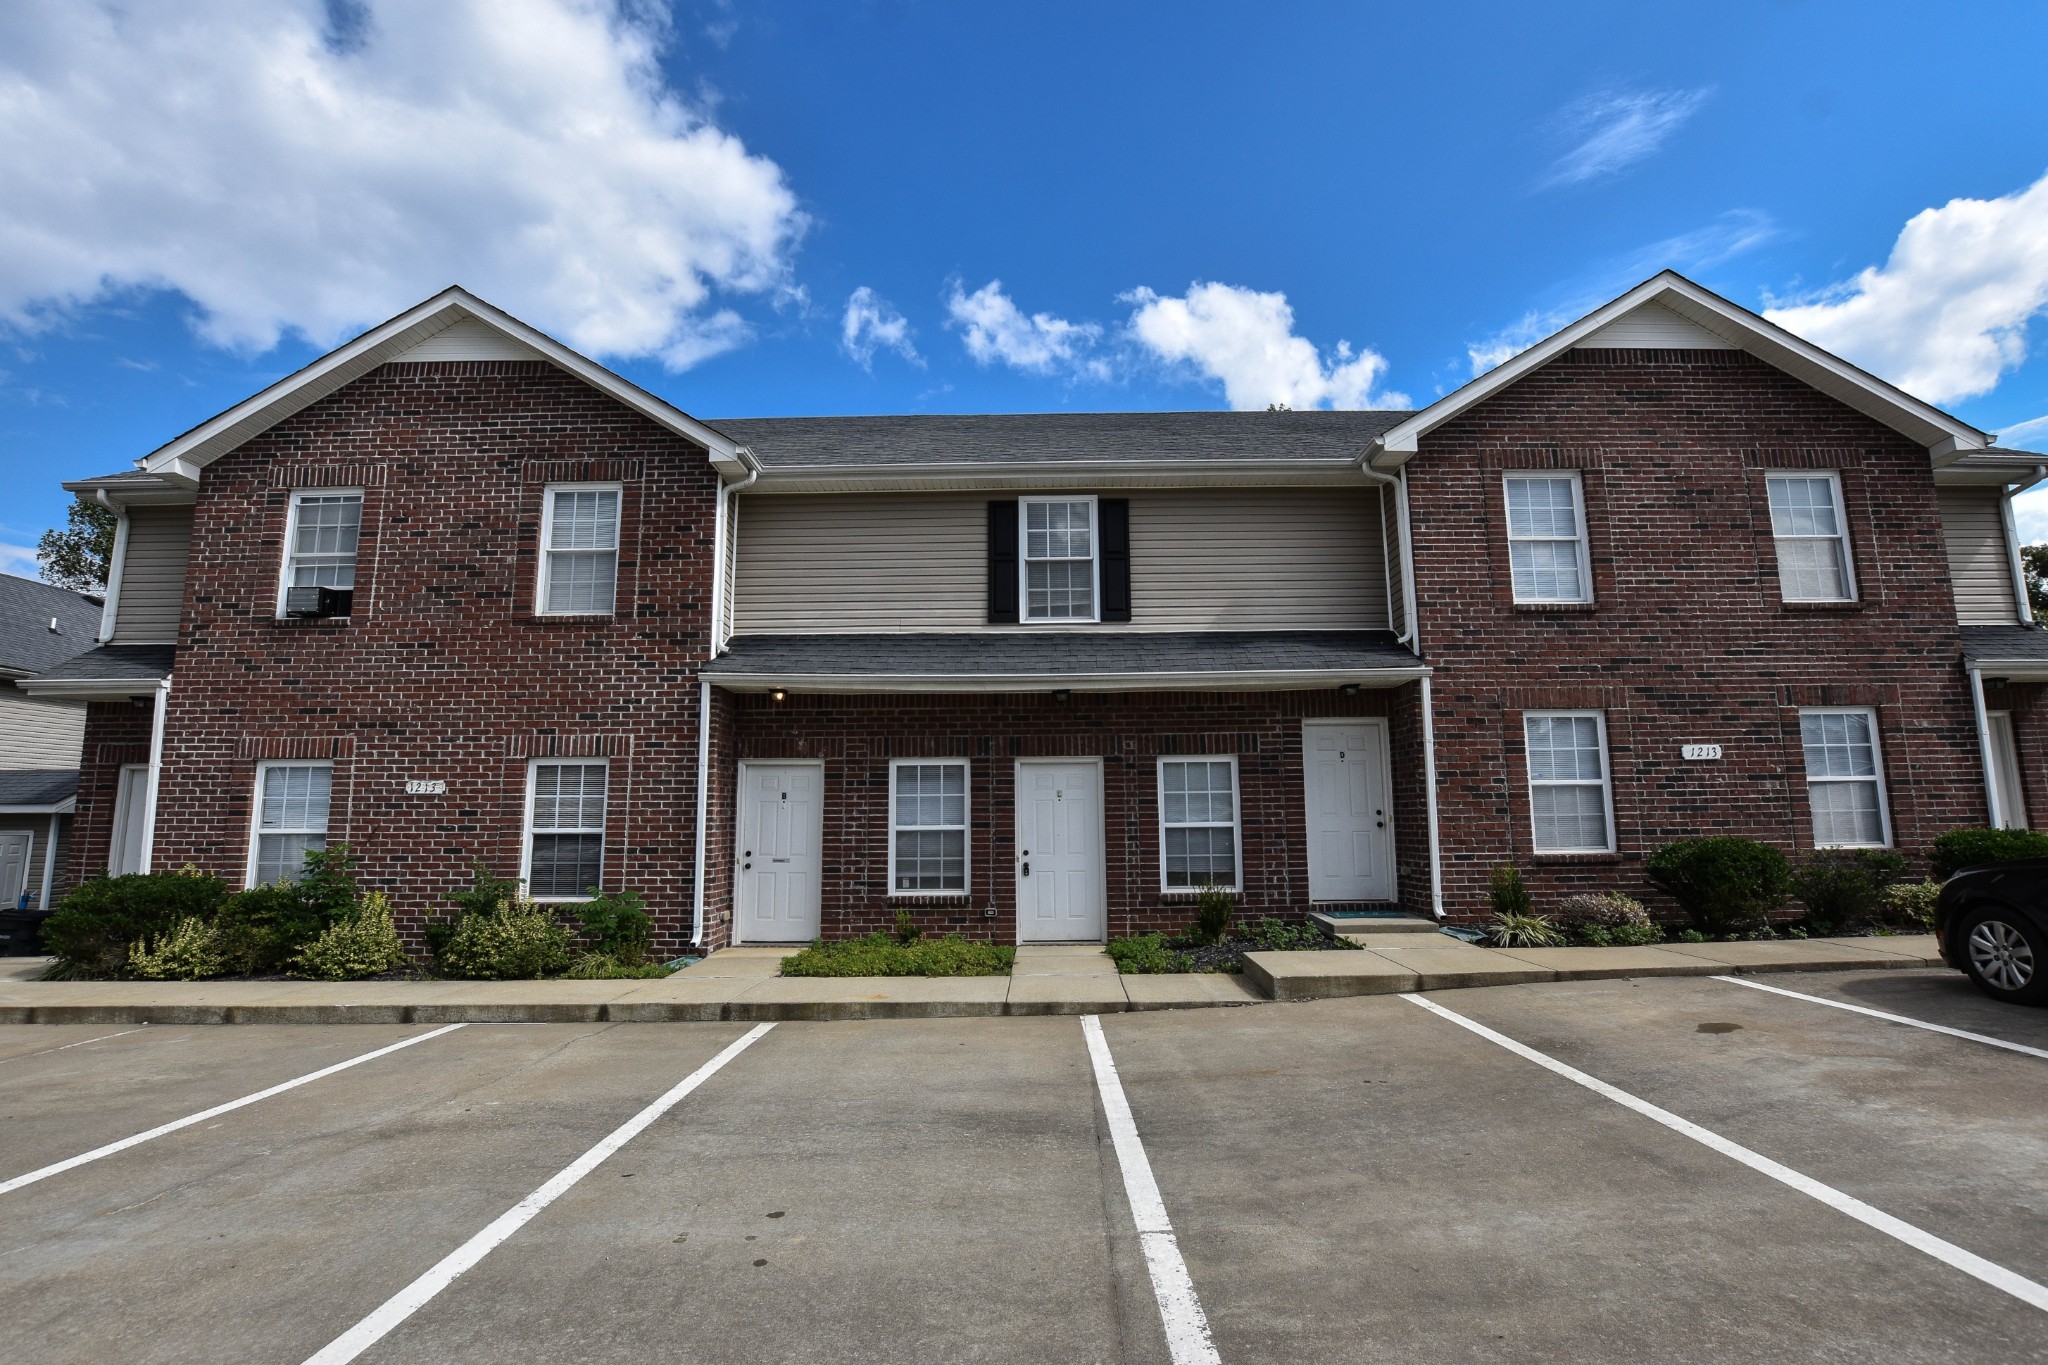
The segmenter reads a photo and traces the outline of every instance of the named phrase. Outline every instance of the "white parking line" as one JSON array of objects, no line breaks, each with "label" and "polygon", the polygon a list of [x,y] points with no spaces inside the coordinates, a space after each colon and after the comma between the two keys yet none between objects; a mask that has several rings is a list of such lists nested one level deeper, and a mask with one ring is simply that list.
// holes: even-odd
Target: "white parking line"
[{"label": "white parking line", "polygon": [[4,1194],[152,1140],[208,1120],[458,1029],[466,1025],[451,1024],[394,1043],[279,1084],[134,1135],[0,1183],[0,1194]]},{"label": "white parking line", "polygon": [[1173,1365],[1221,1365],[1205,1315],[1184,1262],[1097,1015],[1082,1016],[1082,1026],[1126,1192],[1160,1313]]},{"label": "white parking line", "polygon": [[1756,1152],[1529,1047],[1419,995],[1406,993],[1401,997],[1473,1033],[1820,1202],[1872,1228],[2041,1310],[2048,1311],[2048,1287],[1967,1251],[1842,1192],[1780,1164]]},{"label": "white parking line", "polygon": [[2041,1049],[1918,1019],[1786,989],[1739,977],[1715,975],[1714,980],[1745,986],[1759,990],[1985,1044],[1991,1046],[2048,1060],[2048,1050]]},{"label": "white parking line", "polygon": [[0,1064],[70,1049],[147,1030],[151,1026],[145,1025],[139,1027],[51,1048],[7,1058],[0,1058]]},{"label": "white parking line", "polygon": [[561,1171],[309,1359],[305,1365],[339,1365],[352,1361],[415,1313],[608,1158],[775,1026],[763,1022],[734,1042],[596,1144]]}]

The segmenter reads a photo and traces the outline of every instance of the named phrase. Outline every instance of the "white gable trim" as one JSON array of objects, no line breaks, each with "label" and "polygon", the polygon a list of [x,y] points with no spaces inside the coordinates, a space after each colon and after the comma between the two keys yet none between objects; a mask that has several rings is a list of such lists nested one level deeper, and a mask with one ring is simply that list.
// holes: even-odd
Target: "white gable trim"
[{"label": "white gable trim", "polygon": [[1373,469],[1396,469],[1416,452],[1421,437],[1643,306],[1655,304],[1732,346],[1747,352],[1927,447],[1937,467],[1991,442],[1988,435],[1672,272],[1665,271],[1482,375],[1386,432],[1370,449],[1365,460]]},{"label": "white gable trim", "polygon": [[139,462],[142,469],[188,487],[197,483],[204,467],[274,425],[376,368],[447,331],[461,327],[455,343],[475,350],[483,335],[477,324],[528,352],[527,358],[545,360],[681,436],[708,449],[714,464],[737,462],[738,443],[459,287],[452,287],[376,327],[154,451]]}]

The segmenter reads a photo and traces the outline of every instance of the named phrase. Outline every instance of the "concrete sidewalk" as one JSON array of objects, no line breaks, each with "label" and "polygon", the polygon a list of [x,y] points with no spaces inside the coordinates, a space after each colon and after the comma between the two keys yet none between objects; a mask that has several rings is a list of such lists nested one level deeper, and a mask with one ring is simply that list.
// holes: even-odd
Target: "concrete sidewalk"
[{"label": "concrete sidewalk", "polygon": [[1253,953],[1246,974],[1120,976],[1105,952],[1093,945],[1022,947],[1009,977],[915,978],[789,978],[778,975],[787,948],[733,948],[661,980],[596,981],[204,982],[38,982],[47,959],[7,959],[0,968],[0,1023],[180,1024],[249,1023],[275,1024],[513,1022],[676,1022],[879,1019],[1095,1013],[1205,1007],[1561,980],[1940,966],[1932,936],[1664,945],[1642,948],[1484,949],[1438,935],[1364,935],[1364,950]]}]

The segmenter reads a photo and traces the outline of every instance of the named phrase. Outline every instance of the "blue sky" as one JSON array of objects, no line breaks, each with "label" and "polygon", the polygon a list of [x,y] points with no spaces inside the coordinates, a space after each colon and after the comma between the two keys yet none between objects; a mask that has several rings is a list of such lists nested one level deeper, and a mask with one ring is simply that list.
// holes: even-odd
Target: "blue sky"
[{"label": "blue sky", "polygon": [[[75,0],[29,0],[0,17],[0,290],[0,570],[34,572],[22,549],[64,515],[59,480],[112,470],[444,284],[461,282],[699,415],[1419,405],[1661,267],[1672,266],[2021,445],[2048,446],[2048,105],[2025,92],[2048,47],[2048,6],[1734,3],[1713,9],[1632,4],[1283,5],[608,3],[597,0],[208,0],[122,12]],[[2048,539],[2047,493],[2022,516],[2030,535]]]}]

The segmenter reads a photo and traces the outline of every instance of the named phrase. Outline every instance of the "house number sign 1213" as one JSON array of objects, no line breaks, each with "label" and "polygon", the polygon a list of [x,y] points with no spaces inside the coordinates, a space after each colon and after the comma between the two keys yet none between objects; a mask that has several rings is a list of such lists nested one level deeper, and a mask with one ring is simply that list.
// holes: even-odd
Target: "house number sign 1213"
[{"label": "house number sign 1213", "polygon": [[406,781],[405,790],[407,795],[441,795],[447,792],[447,781],[440,779],[412,779]]},{"label": "house number sign 1213", "polygon": [[1719,744],[1684,744],[1682,748],[1682,758],[1689,761],[1715,761],[1723,758],[1723,746]]}]

